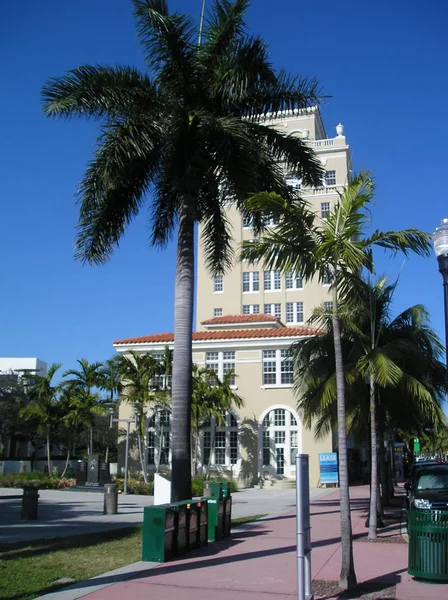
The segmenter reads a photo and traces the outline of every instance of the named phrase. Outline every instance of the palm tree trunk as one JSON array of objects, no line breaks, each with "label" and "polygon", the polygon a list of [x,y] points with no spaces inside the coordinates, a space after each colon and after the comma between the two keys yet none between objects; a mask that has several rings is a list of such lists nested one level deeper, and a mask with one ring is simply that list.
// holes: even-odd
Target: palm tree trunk
[{"label": "palm tree trunk", "polygon": [[89,454],[92,455],[93,453],[93,425],[90,425],[89,428]]},{"label": "palm tree trunk", "polygon": [[70,443],[69,441],[67,448],[67,455],[65,467],[63,472],[61,476],[63,479],[68,469],[70,458]]},{"label": "palm tree trunk", "polygon": [[109,444],[107,441],[105,456],[105,462],[108,463],[109,453]]},{"label": "palm tree trunk", "polygon": [[370,415],[371,437],[371,489],[369,523],[368,539],[373,540],[377,538],[377,505],[378,483],[377,439],[376,422],[375,391],[375,385],[372,373],[370,376]]},{"label": "palm tree trunk", "polygon": [[180,501],[191,497],[191,441],[190,437],[191,423],[192,365],[192,337],[194,286],[194,226],[193,203],[190,197],[183,197],[179,212],[175,286],[174,339],[172,397],[172,501]]},{"label": "palm tree trunk", "polygon": [[381,493],[382,506],[389,506],[388,478],[387,474],[385,458],[384,437],[384,430],[381,423],[380,423],[378,440],[379,444],[379,457],[380,471]]},{"label": "palm tree trunk", "polygon": [[51,453],[50,436],[48,433],[46,439],[47,460],[48,475],[51,475]]},{"label": "palm tree trunk", "polygon": [[335,358],[337,397],[338,439],[339,460],[340,492],[341,532],[342,556],[342,563],[339,584],[340,588],[345,590],[356,586],[357,582],[354,569],[350,504],[348,474],[346,430],[345,385],[345,381],[341,339],[338,311],[336,286],[333,292],[333,323]]},{"label": "palm tree trunk", "polygon": [[148,479],[146,469],[143,453],[141,432],[139,432],[137,437],[138,439],[138,448],[139,460],[141,467],[142,472],[145,483],[148,483]]}]

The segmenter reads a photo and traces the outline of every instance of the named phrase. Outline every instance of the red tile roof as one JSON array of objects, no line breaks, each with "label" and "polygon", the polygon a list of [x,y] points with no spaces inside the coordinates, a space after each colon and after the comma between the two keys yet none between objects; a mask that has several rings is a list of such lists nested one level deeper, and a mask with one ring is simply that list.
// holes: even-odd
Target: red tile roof
[{"label": "red tile roof", "polygon": [[[270,338],[300,337],[321,334],[319,330],[305,327],[293,327],[246,329],[235,329],[227,330],[192,332],[192,341],[223,340],[228,340],[232,339],[236,340],[245,339]],[[156,344],[174,342],[174,333],[160,333],[146,336],[117,340],[113,342],[114,345],[135,344]]]},{"label": "red tile roof", "polygon": [[236,315],[228,315],[212,318],[201,322],[202,325],[212,325],[248,323],[275,322],[273,323],[281,322],[279,318],[268,314],[260,314],[250,314],[244,315],[240,314]]}]

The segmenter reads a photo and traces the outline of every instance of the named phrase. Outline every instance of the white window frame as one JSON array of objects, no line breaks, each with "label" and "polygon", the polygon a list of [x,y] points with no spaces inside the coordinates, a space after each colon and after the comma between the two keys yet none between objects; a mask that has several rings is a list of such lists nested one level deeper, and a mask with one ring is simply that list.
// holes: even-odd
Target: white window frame
[{"label": "white window frame", "polygon": [[303,290],[303,277],[299,274],[294,271],[289,271],[291,272],[286,273],[285,280],[285,290]]},{"label": "white window frame", "polygon": [[325,287],[330,287],[331,283],[331,270],[328,268],[326,268],[323,275],[322,280],[322,285]]},{"label": "white window frame", "polygon": [[[279,388],[290,388],[293,386],[293,382],[289,383],[282,383],[282,364],[285,365],[285,360],[288,356],[288,350],[277,349],[275,350],[263,350],[262,355],[262,389]],[[268,373],[265,372],[265,364],[269,363],[275,363],[275,383],[265,383],[265,377]],[[268,352],[270,356],[267,356]]]},{"label": "white window frame", "polygon": [[248,305],[243,305],[242,310],[242,314],[246,315],[251,314],[259,314],[260,312],[260,305],[258,304],[246,304]]},{"label": "white window frame", "polygon": [[268,314],[277,318],[281,319],[281,303],[265,303],[264,306],[264,314]]},{"label": "white window frame", "polygon": [[282,291],[281,280],[281,272],[278,270],[271,271],[263,271],[263,279],[264,291],[277,292]]},{"label": "white window frame", "polygon": [[333,308],[333,302],[331,301],[324,301],[323,305],[326,312],[332,312]]},{"label": "white window frame", "polygon": [[[325,187],[332,187],[336,186],[336,170],[332,169],[329,170],[325,172],[324,181]],[[331,179],[332,181],[334,177],[334,182],[327,182],[330,178],[330,173],[331,175]]]},{"label": "white window frame", "polygon": [[321,202],[320,205],[320,210],[321,218],[322,220],[326,220],[328,217],[330,213],[331,209],[330,202]]},{"label": "white window frame", "polygon": [[[216,424],[216,420],[214,417],[210,418],[208,424],[202,428],[200,450],[201,448],[201,461],[203,467],[210,467],[211,469],[220,468],[233,468],[237,465],[240,458],[240,444],[238,426],[238,420],[233,411],[226,411],[225,418],[225,425]],[[216,463],[216,434],[220,434],[224,433],[225,449],[225,457],[224,462]],[[205,440],[207,436],[210,441],[210,459],[205,462]],[[232,463],[232,436],[236,443],[236,458]]]},{"label": "white window frame", "polygon": [[235,375],[236,353],[233,351],[213,351],[209,352],[206,352],[205,369],[213,367],[213,370],[216,374],[219,380],[222,381],[229,365],[233,365],[231,367],[234,373],[233,383],[229,384],[231,389],[238,389],[235,382],[236,374]]},{"label": "white window frame", "polygon": [[[156,468],[163,467],[170,467],[172,459],[172,437],[171,433],[172,419],[172,413],[169,408],[162,406],[157,406],[148,421],[147,432],[148,466]],[[162,435],[168,434],[168,462],[160,462],[161,458],[161,452],[166,451],[166,445],[163,449],[160,444],[163,440]],[[164,416],[163,422],[165,419],[166,413],[169,414],[169,424],[161,423],[162,419],[161,418],[163,412]],[[149,462],[149,456],[152,449],[154,453],[154,462]],[[150,446],[149,441],[149,437],[150,433],[153,437],[154,441],[154,446]],[[150,424],[154,417],[154,425]],[[163,429],[168,428],[167,432]]]},{"label": "white window frame", "polygon": [[[242,284],[243,294],[252,293],[258,293],[260,290],[259,279],[260,279],[258,271],[243,271]],[[249,284],[249,289],[244,291],[245,279],[245,275],[248,275],[247,279]]]},{"label": "white window frame", "polygon": [[214,308],[213,311],[213,318],[220,317],[223,315],[223,309],[221,308]]},{"label": "white window frame", "polygon": [[[291,323],[296,324],[302,324],[305,322],[304,313],[304,304],[301,300],[300,302],[286,302],[286,312],[285,317],[286,323],[291,324]],[[292,320],[289,318],[290,308],[289,308],[292,304],[292,312],[293,316]],[[302,319],[300,321],[299,318],[300,313],[302,315]]]},{"label": "white window frame", "polygon": [[219,276],[215,276],[214,281],[214,293],[223,293],[223,276],[221,275],[217,275]]},{"label": "white window frame", "polygon": [[242,225],[243,229],[251,229],[253,225],[253,220],[252,216],[248,215],[243,215],[242,218]]}]

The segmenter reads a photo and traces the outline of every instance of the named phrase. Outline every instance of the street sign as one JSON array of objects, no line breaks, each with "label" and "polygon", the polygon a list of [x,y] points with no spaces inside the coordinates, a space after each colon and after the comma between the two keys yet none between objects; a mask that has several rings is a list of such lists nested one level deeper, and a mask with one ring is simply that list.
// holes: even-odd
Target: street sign
[{"label": "street sign", "polygon": [[420,451],[420,445],[419,438],[415,437],[413,441],[414,443],[414,453],[418,454]]},{"label": "street sign", "polygon": [[319,453],[320,479],[320,484],[339,484],[338,473],[338,468],[337,453],[330,452],[328,453]]}]

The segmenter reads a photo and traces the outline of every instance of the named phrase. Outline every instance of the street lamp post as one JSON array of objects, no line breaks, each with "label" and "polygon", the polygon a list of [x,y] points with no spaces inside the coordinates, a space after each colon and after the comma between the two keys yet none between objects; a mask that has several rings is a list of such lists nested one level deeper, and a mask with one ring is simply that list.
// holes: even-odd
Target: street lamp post
[{"label": "street lamp post", "polygon": [[129,446],[130,430],[130,426],[132,422],[137,427],[137,411],[135,411],[134,418],[113,418],[113,408],[110,409],[108,409],[110,412],[110,427],[111,429],[114,423],[126,423],[126,432],[125,455],[124,478],[124,485],[123,494],[127,494],[128,472]]},{"label": "street lamp post", "polygon": [[445,342],[447,367],[448,365],[448,217],[442,218],[442,220],[440,225],[435,229],[433,236],[433,240],[435,252],[438,262],[439,270],[443,277],[444,295],[445,328]]}]

